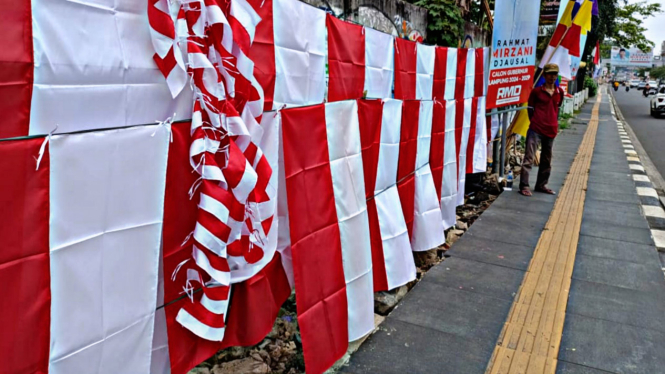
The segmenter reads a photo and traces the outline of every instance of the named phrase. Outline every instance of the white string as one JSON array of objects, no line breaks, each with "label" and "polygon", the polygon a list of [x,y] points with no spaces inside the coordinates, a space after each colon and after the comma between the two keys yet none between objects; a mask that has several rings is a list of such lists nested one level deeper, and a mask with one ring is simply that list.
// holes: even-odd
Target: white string
[{"label": "white string", "polygon": [[38,157],[36,159],[36,171],[39,170],[39,167],[45,151],[47,143],[49,142],[52,136],[59,126],[57,124],[54,129],[48,134],[41,145]]}]

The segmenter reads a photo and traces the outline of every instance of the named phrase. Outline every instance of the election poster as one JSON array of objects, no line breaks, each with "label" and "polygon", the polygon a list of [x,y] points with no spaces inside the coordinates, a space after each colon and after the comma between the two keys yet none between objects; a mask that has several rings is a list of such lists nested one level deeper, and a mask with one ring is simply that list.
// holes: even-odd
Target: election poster
[{"label": "election poster", "polygon": [[[494,29],[487,99],[487,109],[527,102],[532,87],[535,70],[536,49],[540,6],[540,2],[531,0],[497,0],[495,4]],[[513,11],[519,8],[519,12]]]},{"label": "election poster", "polygon": [[613,46],[611,52],[611,59],[610,61],[612,66],[623,66],[644,67],[648,68],[652,67],[653,61],[653,52],[646,53],[637,48],[628,48]]}]

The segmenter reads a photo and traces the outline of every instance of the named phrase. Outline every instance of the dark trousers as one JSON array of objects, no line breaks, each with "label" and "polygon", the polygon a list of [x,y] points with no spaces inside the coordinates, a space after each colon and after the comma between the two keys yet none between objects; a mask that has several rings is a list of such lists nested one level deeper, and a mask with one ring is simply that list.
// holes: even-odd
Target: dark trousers
[{"label": "dark trousers", "polygon": [[534,159],[539,144],[541,145],[541,149],[539,167],[535,189],[545,188],[548,183],[551,171],[552,151],[554,139],[542,135],[531,130],[528,130],[526,139],[525,150],[525,155],[521,166],[520,185],[520,189],[527,187],[529,187],[529,177],[531,172]]}]

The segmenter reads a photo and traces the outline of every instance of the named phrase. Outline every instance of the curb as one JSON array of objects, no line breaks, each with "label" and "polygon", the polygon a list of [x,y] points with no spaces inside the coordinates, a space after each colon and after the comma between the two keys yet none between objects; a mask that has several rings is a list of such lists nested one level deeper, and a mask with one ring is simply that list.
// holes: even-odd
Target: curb
[{"label": "curb", "polygon": [[655,168],[630,127],[625,120],[612,95],[610,101],[612,105],[612,113],[617,121],[617,126],[623,147],[630,169],[638,197],[640,201],[642,211],[647,220],[656,249],[660,252],[665,252],[665,209],[663,209],[663,187],[665,187],[665,182],[660,174]]}]

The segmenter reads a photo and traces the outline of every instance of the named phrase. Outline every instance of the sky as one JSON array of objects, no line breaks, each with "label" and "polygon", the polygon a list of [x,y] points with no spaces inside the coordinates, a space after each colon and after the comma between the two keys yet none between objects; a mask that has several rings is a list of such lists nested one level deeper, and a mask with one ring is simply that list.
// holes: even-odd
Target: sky
[{"label": "sky", "polygon": [[[649,18],[645,21],[644,26],[648,29],[645,33],[646,38],[650,40],[656,44],[653,51],[655,55],[660,54],[661,50],[661,44],[665,39],[665,12],[656,15]],[[660,3],[664,11],[665,9],[665,0],[646,0],[650,3]],[[629,3],[635,3],[645,1],[643,0],[628,0]]]}]

